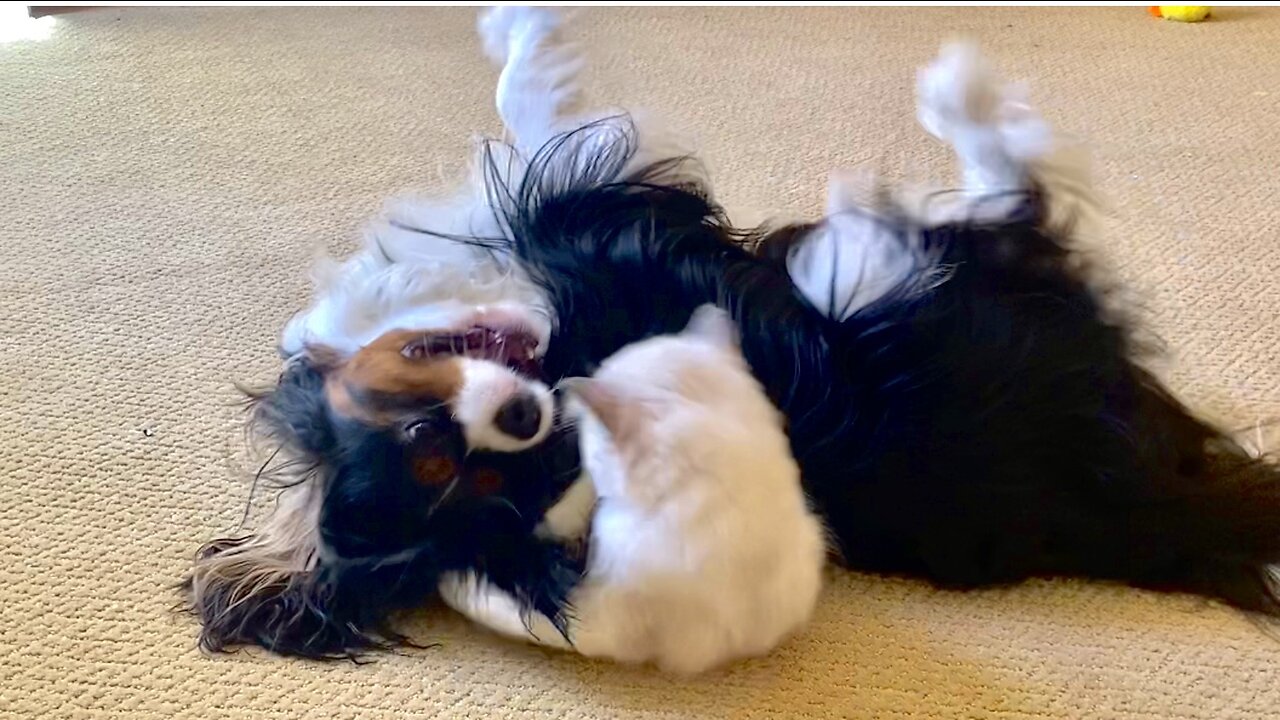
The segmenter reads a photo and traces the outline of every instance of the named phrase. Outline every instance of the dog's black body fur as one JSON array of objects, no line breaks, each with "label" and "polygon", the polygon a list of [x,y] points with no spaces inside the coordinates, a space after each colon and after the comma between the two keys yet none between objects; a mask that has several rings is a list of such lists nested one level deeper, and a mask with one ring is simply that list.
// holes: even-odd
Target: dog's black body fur
[{"label": "dog's black body fur", "polygon": [[[559,319],[543,364],[548,380],[585,374],[626,343],[683,327],[696,306],[715,301],[735,317],[747,360],[785,416],[807,492],[837,539],[839,554],[851,568],[924,577],[947,587],[972,587],[1052,575],[1092,577],[1216,597],[1252,611],[1279,612],[1265,565],[1280,560],[1280,469],[1250,457],[1220,431],[1191,416],[1139,363],[1143,354],[1124,321],[1103,309],[1103,292],[1092,287],[1065,231],[1047,227],[1038,191],[1028,192],[1016,211],[1001,221],[918,228],[902,217],[883,220],[935,270],[946,267],[946,278],[920,293],[912,282],[838,323],[798,294],[784,266],[788,247],[805,239],[810,225],[746,234],[733,229],[702,187],[662,182],[681,158],[622,175],[634,152],[634,133],[624,120],[618,141],[605,148],[580,142],[581,130],[558,137],[538,153],[518,187],[503,186],[497,167],[490,167],[490,203],[510,232],[507,238],[458,238],[513,257],[548,294]],[[209,648],[250,641],[281,652],[317,656],[356,650],[384,631],[387,612],[426,600],[440,571],[471,567],[564,627],[567,597],[581,574],[577,558],[530,533],[546,497],[538,497],[513,514],[456,506],[428,532],[375,563],[320,564],[326,596],[296,604],[296,616],[275,611],[268,622],[238,614],[205,633]],[[333,450],[317,446],[307,450],[333,467]],[[284,382],[263,403],[282,403],[290,387]],[[543,478],[543,487],[562,489],[563,475]],[[372,506],[363,506],[357,519],[371,520]],[[336,516],[327,511],[321,526],[332,528]]]},{"label": "dog's black body fur", "polygon": [[915,228],[903,218],[886,220],[916,252],[949,269],[945,280],[923,293],[894,292],[842,322],[828,320],[794,291],[783,262],[788,246],[805,238],[808,226],[784,228],[743,240],[700,188],[656,185],[646,179],[669,169],[659,165],[621,181],[605,181],[628,158],[629,143],[615,146],[616,157],[592,162],[600,177],[549,178],[545,168],[571,166],[553,155],[576,150],[571,135],[548,147],[504,212],[513,232],[512,252],[550,294],[561,321],[546,362],[550,376],[581,375],[628,341],[681,328],[697,305],[713,301],[732,311],[747,360],[785,416],[807,492],[833,532],[845,563],[858,569],[923,576],[945,586],[970,587],[1052,575],[1096,577],[1212,595],[1251,610],[1278,610],[1264,564],[1280,560],[1280,471],[1251,457],[1222,432],[1195,418],[1139,364],[1145,349],[1133,339],[1126,320],[1108,311],[1081,258],[1069,248],[1069,230],[1046,226],[1042,198],[1032,190],[1003,221]]}]

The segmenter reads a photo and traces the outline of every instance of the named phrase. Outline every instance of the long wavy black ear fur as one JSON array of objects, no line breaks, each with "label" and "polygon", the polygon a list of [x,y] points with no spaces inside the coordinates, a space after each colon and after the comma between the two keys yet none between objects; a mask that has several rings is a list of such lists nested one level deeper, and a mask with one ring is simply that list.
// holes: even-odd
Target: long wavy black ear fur
[{"label": "long wavy black ear fur", "polygon": [[317,658],[354,657],[358,651],[406,641],[387,626],[387,617],[402,596],[422,597],[433,589],[438,572],[429,564],[430,553],[420,553],[392,562],[327,559],[321,547],[320,524],[326,479],[324,471],[336,450],[336,438],[323,395],[323,364],[310,357],[292,361],[272,390],[250,394],[250,432],[256,440],[272,443],[273,480],[282,485],[275,509],[259,529],[247,535],[215,540],[203,546],[184,586],[193,610],[203,623],[198,644],[207,651],[221,651],[250,643],[281,654]]}]

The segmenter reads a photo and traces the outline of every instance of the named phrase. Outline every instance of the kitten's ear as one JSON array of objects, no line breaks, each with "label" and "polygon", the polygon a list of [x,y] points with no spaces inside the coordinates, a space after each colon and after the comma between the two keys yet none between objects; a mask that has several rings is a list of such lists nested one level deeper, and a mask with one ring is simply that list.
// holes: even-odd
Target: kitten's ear
[{"label": "kitten's ear", "polygon": [[713,304],[704,304],[694,311],[684,333],[686,335],[701,338],[719,347],[730,349],[737,349],[739,340],[737,328],[729,314],[724,310]]},{"label": "kitten's ear", "polygon": [[626,400],[612,384],[595,378],[573,378],[561,382],[561,387],[591,412],[615,439],[628,437],[636,427],[636,414],[641,411],[637,403]]}]

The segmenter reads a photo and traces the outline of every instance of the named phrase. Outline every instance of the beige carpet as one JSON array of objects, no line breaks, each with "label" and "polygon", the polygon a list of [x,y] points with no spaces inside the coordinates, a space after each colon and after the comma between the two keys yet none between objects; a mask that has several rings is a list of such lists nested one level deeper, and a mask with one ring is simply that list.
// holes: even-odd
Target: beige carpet
[{"label": "beige carpet", "polygon": [[[1064,581],[959,596],[919,585],[834,573],[813,627],[773,656],[707,679],[685,682],[504,644],[434,610],[413,620],[415,636],[441,645],[362,666],[283,661],[256,652],[211,658],[196,651],[193,620],[172,613],[173,591],[199,541],[236,527],[247,493],[232,382],[272,380],[276,330],[306,296],[305,266],[315,242],[341,248],[386,195],[453,173],[470,132],[497,128],[489,107],[495,73],[478,57],[471,10],[384,9],[276,10],[101,10],[61,17],[50,41],[0,45],[0,641],[0,716],[42,718],[722,717],[899,718],[1275,718],[1280,711],[1280,643],[1233,612],[1188,599]],[[1054,10],[602,9],[584,13],[580,33],[593,49],[595,97],[656,107],[697,129],[724,198],[735,209],[816,212],[828,168],[863,161],[943,172],[946,156],[913,125],[914,70],[950,34],[976,35],[1013,77],[1030,78],[1046,114],[1096,148],[1099,182],[1114,202],[1105,248],[1145,298],[1174,355],[1167,373],[1188,398],[1243,425],[1280,411],[1280,10],[1227,9],[1214,22],[1192,26],[1156,21],[1141,8]]]}]

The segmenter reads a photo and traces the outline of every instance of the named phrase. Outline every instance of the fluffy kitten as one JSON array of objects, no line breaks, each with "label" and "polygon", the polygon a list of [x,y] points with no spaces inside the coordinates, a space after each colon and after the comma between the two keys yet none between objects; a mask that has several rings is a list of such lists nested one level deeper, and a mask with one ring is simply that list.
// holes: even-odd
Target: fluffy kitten
[{"label": "fluffy kitten", "polygon": [[[573,649],[584,655],[632,663],[652,662],[669,671],[697,674],[736,659],[765,654],[808,621],[818,597],[826,551],[824,531],[805,501],[780,414],[765,396],[735,344],[732,321],[718,308],[706,305],[695,313],[686,331],[631,344],[606,360],[593,378],[568,381],[570,410],[578,415],[586,480],[548,515],[544,531],[568,539],[590,527],[587,578],[574,590],[568,635]],[[533,627],[524,626],[515,603],[472,577],[450,579],[441,590],[447,602],[488,625],[544,644],[568,647],[563,636],[535,617]]]}]

